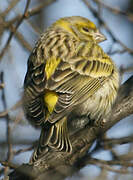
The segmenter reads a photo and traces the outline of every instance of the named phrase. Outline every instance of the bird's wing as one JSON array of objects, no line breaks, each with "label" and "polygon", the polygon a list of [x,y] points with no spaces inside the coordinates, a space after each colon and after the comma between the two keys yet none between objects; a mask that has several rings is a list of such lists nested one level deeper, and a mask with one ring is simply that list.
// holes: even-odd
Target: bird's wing
[{"label": "bird's wing", "polygon": [[44,69],[45,69],[45,64],[44,60],[42,61],[41,55],[38,59],[36,51],[33,51],[30,56],[28,60],[28,69],[25,78],[24,82],[24,86],[23,105],[26,116],[29,121],[31,121],[32,124],[36,126],[41,125],[42,122],[44,122],[45,116],[44,99],[43,101],[42,95],[44,94],[44,90],[46,82],[46,77]]},{"label": "bird's wing", "polygon": [[71,111],[74,105],[80,104],[88,98],[93,94],[101,87],[102,87],[106,79],[110,76],[113,71],[113,66],[112,62],[108,56],[104,56],[99,58],[95,57],[92,58],[91,56],[85,57],[81,56],[79,57],[75,57],[72,59],[67,60],[69,61],[62,60],[57,67],[54,73],[48,81],[47,84],[48,89],[49,89],[58,93],[58,100],[54,108],[54,110],[52,114],[49,119],[50,122],[53,123],[57,121],[67,113],[67,111]]}]

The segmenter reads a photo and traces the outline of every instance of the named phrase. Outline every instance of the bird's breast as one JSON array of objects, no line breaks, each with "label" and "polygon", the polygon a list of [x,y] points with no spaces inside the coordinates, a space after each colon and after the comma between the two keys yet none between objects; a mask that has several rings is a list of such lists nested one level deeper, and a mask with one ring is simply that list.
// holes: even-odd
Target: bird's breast
[{"label": "bird's breast", "polygon": [[90,119],[99,119],[105,117],[111,110],[112,106],[114,103],[116,99],[119,86],[119,76],[117,71],[114,71],[114,72],[105,82],[102,87],[87,99],[81,104],[77,105],[79,106],[74,109],[74,111],[75,115],[79,117],[81,116],[82,117],[86,115],[90,117]]}]

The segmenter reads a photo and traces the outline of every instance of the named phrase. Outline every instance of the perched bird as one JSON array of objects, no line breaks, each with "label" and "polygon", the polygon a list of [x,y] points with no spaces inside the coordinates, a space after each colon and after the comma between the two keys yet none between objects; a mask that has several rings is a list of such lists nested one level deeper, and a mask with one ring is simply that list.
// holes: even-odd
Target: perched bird
[{"label": "perched bird", "polygon": [[95,121],[108,115],[116,98],[119,85],[119,74],[115,65],[111,59],[102,49],[98,44],[106,39],[104,35],[100,33],[94,24],[89,20],[83,17],[77,16],[72,16],[59,19],[54,23],[43,33],[32,52],[28,60],[28,68],[24,83],[24,100],[23,104],[25,113],[28,120],[36,127],[41,127],[41,133],[38,147],[33,156],[33,162],[44,150],[47,152],[49,147],[55,148],[57,150],[62,151],[71,152],[72,148],[67,127],[71,120],[76,118],[79,120],[84,117],[89,118]]}]

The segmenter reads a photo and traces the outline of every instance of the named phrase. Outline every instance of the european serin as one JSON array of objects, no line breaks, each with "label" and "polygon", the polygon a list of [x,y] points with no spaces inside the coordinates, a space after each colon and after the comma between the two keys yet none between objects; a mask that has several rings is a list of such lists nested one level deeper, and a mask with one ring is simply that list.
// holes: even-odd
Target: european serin
[{"label": "european serin", "polygon": [[24,108],[27,119],[35,126],[41,126],[41,133],[39,141],[39,145],[33,156],[33,160],[39,156],[44,149],[46,153],[49,147],[51,147],[63,151],[71,152],[72,148],[68,132],[67,125],[72,119],[88,118],[95,120],[105,117],[109,113],[116,98],[119,85],[119,75],[116,67],[111,59],[102,49],[98,44],[106,39],[99,31],[93,23],[87,19],[79,16],[73,16],[62,18],[57,21],[48,28],[45,33],[44,32],[32,52],[28,60],[28,68],[24,83]]}]

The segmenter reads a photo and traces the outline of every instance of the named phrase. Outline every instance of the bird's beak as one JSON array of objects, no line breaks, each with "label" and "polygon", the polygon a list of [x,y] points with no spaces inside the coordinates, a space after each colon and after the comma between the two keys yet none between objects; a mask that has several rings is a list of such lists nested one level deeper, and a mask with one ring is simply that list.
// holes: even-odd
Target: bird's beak
[{"label": "bird's beak", "polygon": [[95,39],[97,43],[103,42],[104,41],[108,39],[100,32],[98,30],[95,34],[94,32],[94,39]]}]

